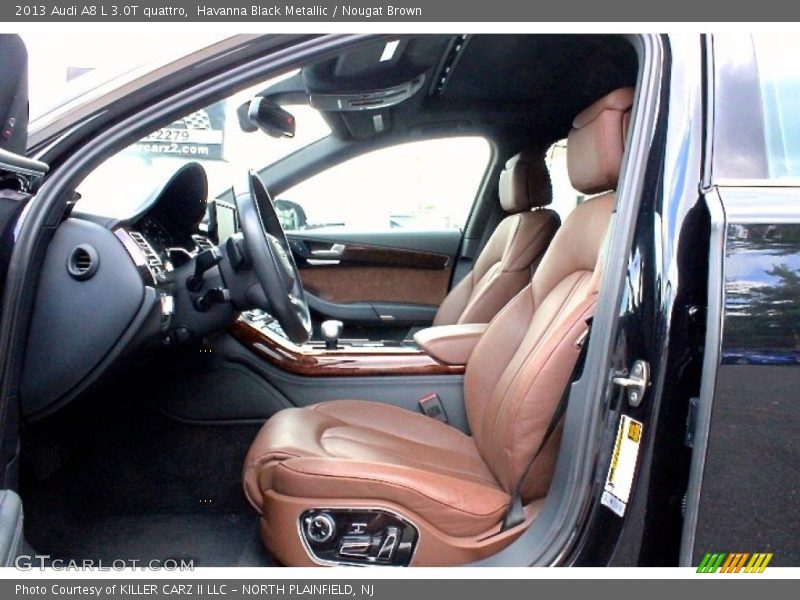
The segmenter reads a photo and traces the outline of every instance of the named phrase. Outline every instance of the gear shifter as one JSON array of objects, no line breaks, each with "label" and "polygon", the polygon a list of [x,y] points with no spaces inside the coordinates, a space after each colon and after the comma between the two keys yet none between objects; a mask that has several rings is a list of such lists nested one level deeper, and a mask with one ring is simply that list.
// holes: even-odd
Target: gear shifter
[{"label": "gear shifter", "polygon": [[325,342],[325,346],[327,350],[337,350],[339,338],[343,330],[343,322],[336,320],[326,320],[321,325],[321,334]]}]

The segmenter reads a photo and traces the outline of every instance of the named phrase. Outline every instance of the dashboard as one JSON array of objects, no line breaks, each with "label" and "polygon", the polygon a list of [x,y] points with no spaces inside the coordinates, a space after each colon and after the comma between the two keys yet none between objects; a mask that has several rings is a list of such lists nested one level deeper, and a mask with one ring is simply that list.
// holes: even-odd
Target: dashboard
[{"label": "dashboard", "polygon": [[147,214],[138,221],[135,225],[135,230],[139,232],[149,243],[154,250],[160,255],[164,255],[170,248],[181,246],[181,241],[163,224],[154,216]]},{"label": "dashboard", "polygon": [[[194,252],[210,240],[207,229],[208,221],[208,188],[206,172],[199,163],[187,163],[175,172],[163,186],[151,196],[150,202],[143,213],[132,221],[130,229],[139,232],[159,255],[166,256],[170,248],[180,248],[188,252]],[[204,223],[207,231],[201,230]]]},{"label": "dashboard", "polygon": [[119,224],[115,229],[115,233],[141,270],[149,272],[150,277],[145,277],[147,283],[158,286],[168,272],[187,263],[200,252],[214,247],[217,238],[210,213],[217,207],[208,204],[206,171],[197,163],[188,163],[177,170],[163,186],[154,193],[137,216]]},{"label": "dashboard", "polygon": [[187,281],[193,274],[200,255],[218,257],[216,229],[209,213],[207,176],[200,163],[188,163],[177,169],[165,183],[157,187],[138,207],[135,214],[115,218],[76,210],[58,226],[48,248],[38,286],[21,384],[21,407],[26,417],[33,418],[50,413],[82,392],[113,366],[141,355],[141,349],[180,343],[219,330],[235,319],[236,311],[230,302],[209,300],[209,307],[198,308],[198,297],[210,290],[225,288],[217,262],[211,262],[197,293],[187,292]]}]

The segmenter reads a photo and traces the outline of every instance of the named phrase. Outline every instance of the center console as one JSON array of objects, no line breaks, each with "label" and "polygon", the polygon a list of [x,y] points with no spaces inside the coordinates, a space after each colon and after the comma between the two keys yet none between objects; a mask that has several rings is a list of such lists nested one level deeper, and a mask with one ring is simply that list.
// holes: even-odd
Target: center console
[{"label": "center console", "polygon": [[244,311],[234,324],[232,334],[259,356],[287,372],[307,376],[374,376],[397,375],[443,375],[460,374],[464,372],[464,365],[447,364],[422,351],[414,341],[379,341],[360,339],[337,339],[333,349],[329,341],[312,341],[301,346],[294,344],[285,337],[278,322],[262,310]]},{"label": "center console", "polygon": [[432,327],[416,332],[413,341],[381,341],[337,338],[342,329],[333,322],[327,322],[323,328],[324,340],[309,342],[300,346],[293,343],[284,335],[278,322],[266,312],[259,310],[243,312],[233,326],[232,335],[258,355],[287,372],[307,376],[323,376],[447,375],[462,374],[471,353],[486,328],[487,324],[472,324]]}]

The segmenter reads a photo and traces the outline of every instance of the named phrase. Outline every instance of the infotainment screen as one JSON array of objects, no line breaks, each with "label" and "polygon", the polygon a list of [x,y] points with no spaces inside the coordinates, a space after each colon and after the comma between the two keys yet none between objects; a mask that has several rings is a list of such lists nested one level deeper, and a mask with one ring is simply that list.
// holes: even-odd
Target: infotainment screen
[{"label": "infotainment screen", "polygon": [[223,242],[239,230],[238,217],[235,202],[235,193],[232,187],[215,199],[216,213],[217,239],[219,243]]}]

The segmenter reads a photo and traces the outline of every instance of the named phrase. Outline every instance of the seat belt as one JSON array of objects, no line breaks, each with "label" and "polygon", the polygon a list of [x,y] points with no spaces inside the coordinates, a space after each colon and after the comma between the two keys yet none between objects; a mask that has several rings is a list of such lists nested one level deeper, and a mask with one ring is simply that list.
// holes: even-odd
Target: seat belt
[{"label": "seat belt", "polygon": [[580,346],[580,351],[567,385],[554,411],[541,442],[521,475],[511,495],[511,503],[503,521],[502,532],[515,527],[525,521],[525,514],[521,494],[521,488],[531,468],[552,436],[566,411],[572,383],[582,372],[586,356],[592,323],[591,315],[586,321],[588,326],[583,336],[578,342]]},{"label": "seat belt", "polygon": [[0,258],[0,294],[3,290],[7,274],[7,270],[14,244],[14,238],[13,231],[16,225],[17,221],[25,206],[31,198],[30,194],[7,189],[0,189]]}]

